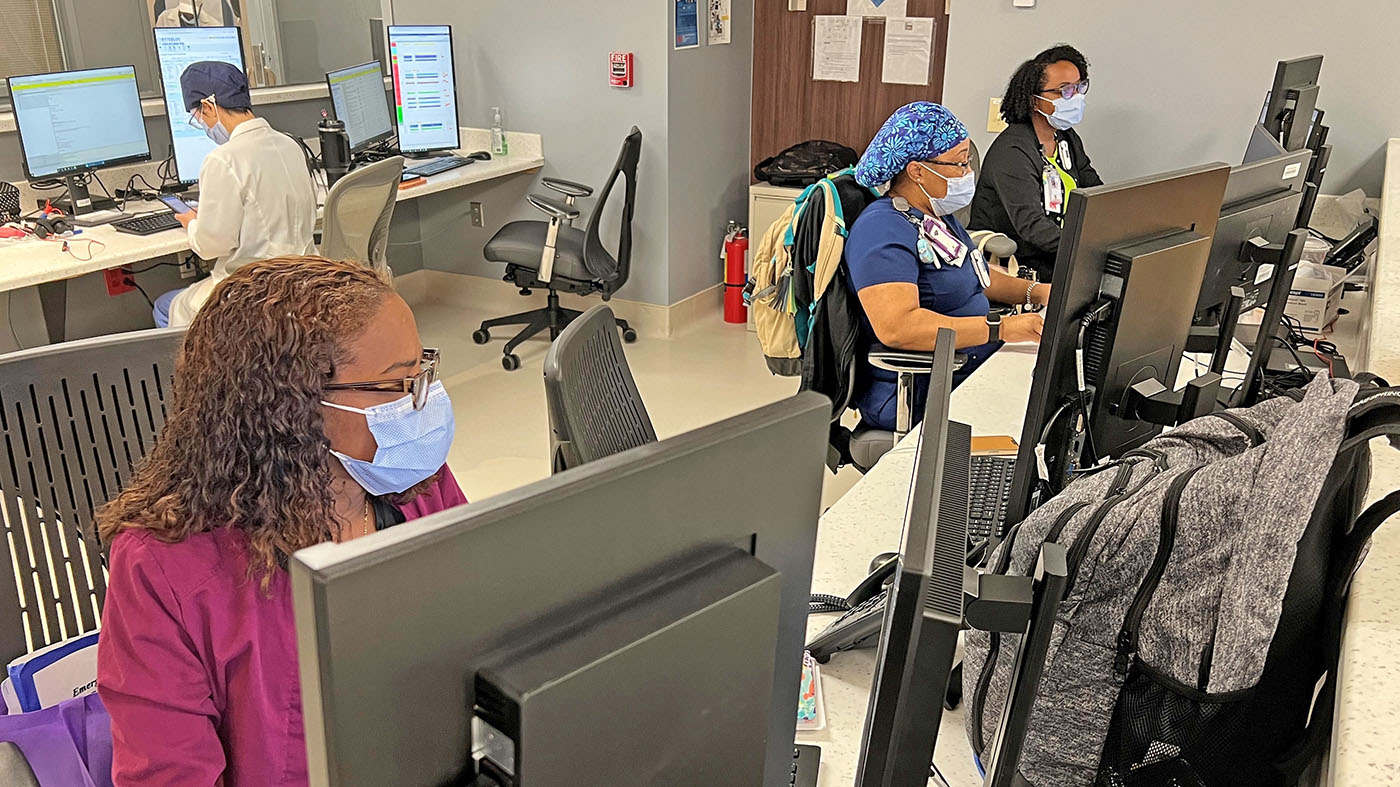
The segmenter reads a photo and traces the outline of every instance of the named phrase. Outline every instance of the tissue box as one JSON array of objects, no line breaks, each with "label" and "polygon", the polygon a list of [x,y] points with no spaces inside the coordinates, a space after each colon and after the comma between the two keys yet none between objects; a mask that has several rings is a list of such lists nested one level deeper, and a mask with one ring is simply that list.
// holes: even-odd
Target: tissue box
[{"label": "tissue box", "polygon": [[1320,334],[1337,319],[1340,307],[1347,271],[1326,266],[1302,263],[1297,270],[1287,303],[1286,314],[1299,322],[1304,333],[1315,336]]}]

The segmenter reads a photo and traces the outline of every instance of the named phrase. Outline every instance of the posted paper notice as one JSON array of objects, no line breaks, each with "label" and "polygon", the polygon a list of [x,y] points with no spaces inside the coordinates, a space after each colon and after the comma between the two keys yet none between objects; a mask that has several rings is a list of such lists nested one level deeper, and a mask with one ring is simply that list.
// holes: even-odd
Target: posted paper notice
[{"label": "posted paper notice", "polygon": [[731,0],[708,0],[708,29],[707,44],[712,45],[726,45],[731,43],[732,34],[731,9]]},{"label": "posted paper notice", "polygon": [[820,15],[813,17],[814,32],[813,39],[813,79],[825,81],[859,82],[863,18],[858,16]]},{"label": "posted paper notice", "polygon": [[907,16],[907,6],[908,0],[847,0],[847,15],[866,17],[902,18]]},{"label": "posted paper notice", "polygon": [[892,18],[887,21],[885,28],[882,81],[889,84],[926,85],[930,84],[930,71],[935,19],[929,18]]},{"label": "posted paper notice", "polygon": [[675,49],[682,49],[693,48],[700,46],[699,31],[699,14],[697,0],[674,0],[675,36]]}]

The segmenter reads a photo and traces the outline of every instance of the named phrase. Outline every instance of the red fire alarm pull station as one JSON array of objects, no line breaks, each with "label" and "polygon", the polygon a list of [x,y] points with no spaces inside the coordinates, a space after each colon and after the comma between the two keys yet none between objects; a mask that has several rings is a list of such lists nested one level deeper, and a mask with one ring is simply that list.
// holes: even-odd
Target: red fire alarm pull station
[{"label": "red fire alarm pull station", "polygon": [[634,80],[634,57],[632,52],[610,52],[609,82],[611,87],[629,88],[633,86]]}]

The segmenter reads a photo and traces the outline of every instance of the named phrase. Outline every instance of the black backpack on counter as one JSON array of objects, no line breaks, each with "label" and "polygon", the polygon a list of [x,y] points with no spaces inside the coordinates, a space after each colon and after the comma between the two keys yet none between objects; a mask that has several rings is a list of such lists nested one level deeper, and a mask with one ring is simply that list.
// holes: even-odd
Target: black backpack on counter
[{"label": "black backpack on counter", "polygon": [[[1400,436],[1400,391],[1367,374],[1352,380],[1328,380],[1324,373],[1300,391],[1244,409],[1216,413],[1172,429],[1095,473],[1087,473],[1013,529],[989,559],[995,573],[1028,574],[1043,541],[1069,547],[1071,589],[1061,604],[1018,767],[1022,783],[1037,787],[1284,787],[1294,784],[1330,741],[1343,617],[1352,580],[1375,530],[1400,508],[1400,490],[1365,508],[1371,479],[1371,439]],[[975,751],[987,755],[1008,688],[1015,638],[973,631],[967,634],[964,691],[969,698],[968,729]]]},{"label": "black backpack on counter", "polygon": [[813,184],[830,174],[857,165],[860,156],[853,149],[835,142],[820,140],[809,140],[788,148],[777,155],[763,160],[755,167],[754,175],[757,180],[781,187],[804,188]]}]

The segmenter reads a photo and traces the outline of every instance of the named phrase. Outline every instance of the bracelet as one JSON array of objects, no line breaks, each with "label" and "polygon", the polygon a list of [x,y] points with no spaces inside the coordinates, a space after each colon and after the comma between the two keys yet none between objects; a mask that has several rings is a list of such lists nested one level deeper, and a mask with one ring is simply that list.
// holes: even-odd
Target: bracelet
[{"label": "bracelet", "polygon": [[1037,282],[1032,281],[1027,288],[1025,299],[1025,309],[1029,311],[1033,308],[1032,297],[1034,288],[1037,284]]}]

